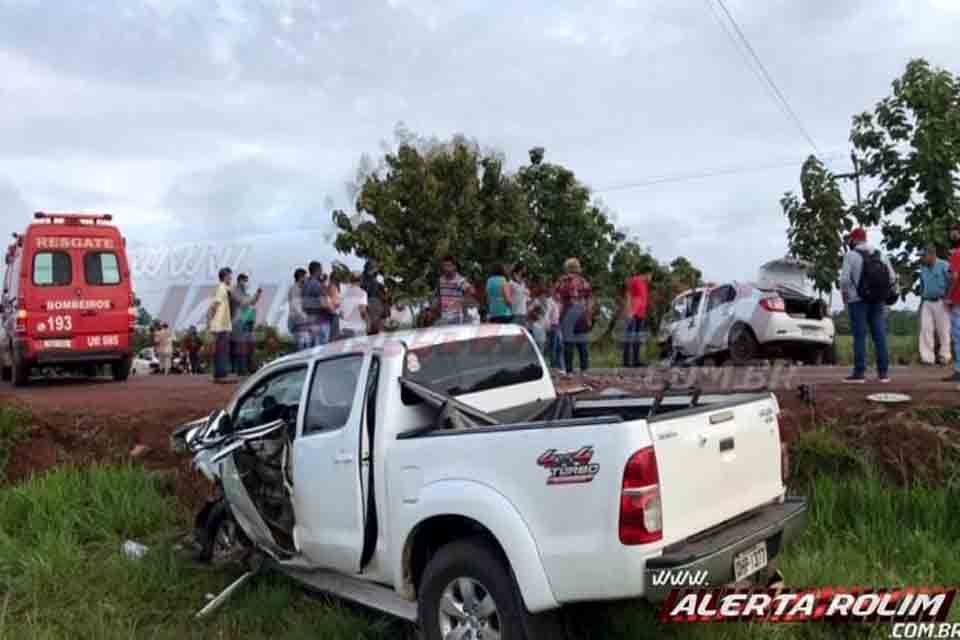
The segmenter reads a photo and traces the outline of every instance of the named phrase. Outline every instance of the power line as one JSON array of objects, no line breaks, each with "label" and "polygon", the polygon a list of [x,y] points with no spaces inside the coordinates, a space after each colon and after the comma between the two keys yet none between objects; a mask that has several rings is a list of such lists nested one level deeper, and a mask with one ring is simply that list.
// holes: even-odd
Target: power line
[{"label": "power line", "polygon": [[[760,74],[758,77],[761,81],[773,94],[775,101],[788,118],[795,125],[802,136],[819,156],[820,151],[812,137],[768,71],[736,20],[725,4],[723,0],[715,0],[724,13],[735,31],[738,39],[746,49],[756,66],[751,66],[756,76],[758,69]],[[714,12],[715,10],[712,0],[705,0]],[[732,37],[728,30],[724,29],[728,37]]]},{"label": "power line", "polygon": [[[596,193],[606,193],[669,183],[689,181],[724,176],[802,166],[803,160],[796,159],[779,161],[761,165],[724,167],[705,169],[693,172],[659,176],[653,176],[634,181],[592,189]],[[832,157],[839,156],[840,151],[827,153],[824,157]]]}]

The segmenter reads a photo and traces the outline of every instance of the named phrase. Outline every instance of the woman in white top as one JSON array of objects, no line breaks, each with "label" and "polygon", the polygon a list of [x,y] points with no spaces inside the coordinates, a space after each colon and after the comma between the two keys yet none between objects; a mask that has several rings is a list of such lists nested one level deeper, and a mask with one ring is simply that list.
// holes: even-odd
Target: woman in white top
[{"label": "woman in white top", "polygon": [[515,265],[513,270],[510,285],[512,300],[512,311],[514,323],[523,325],[527,325],[527,317],[530,294],[529,289],[526,282],[527,272],[526,266],[522,262]]},{"label": "woman in white top", "polygon": [[360,285],[361,277],[357,274],[351,273],[349,284],[344,284],[341,290],[340,312],[340,338],[348,338],[366,335],[368,319],[368,294]]}]

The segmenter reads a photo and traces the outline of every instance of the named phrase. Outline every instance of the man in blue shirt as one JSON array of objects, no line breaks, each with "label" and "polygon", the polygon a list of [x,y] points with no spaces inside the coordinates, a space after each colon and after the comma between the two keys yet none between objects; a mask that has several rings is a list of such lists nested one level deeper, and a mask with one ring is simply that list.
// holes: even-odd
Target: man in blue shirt
[{"label": "man in blue shirt", "polygon": [[[950,354],[951,328],[950,315],[945,305],[944,301],[950,288],[951,279],[947,262],[937,256],[936,247],[928,247],[923,258],[920,273],[920,286],[921,308],[919,344],[921,359],[924,364],[948,364],[952,358]],[[939,357],[935,357],[935,336],[939,343]]]}]

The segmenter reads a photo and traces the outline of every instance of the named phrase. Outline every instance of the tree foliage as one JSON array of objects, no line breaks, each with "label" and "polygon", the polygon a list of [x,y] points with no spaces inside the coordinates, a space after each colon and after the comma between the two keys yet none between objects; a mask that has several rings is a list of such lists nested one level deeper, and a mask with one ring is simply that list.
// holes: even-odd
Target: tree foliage
[{"label": "tree foliage", "polygon": [[835,178],[816,157],[810,156],[801,167],[801,198],[791,192],[786,192],[780,202],[789,224],[787,235],[790,254],[809,263],[815,287],[821,293],[829,293],[837,282],[843,258],[843,237],[855,226],[854,212],[847,208]]},{"label": "tree foliage", "polygon": [[419,138],[402,127],[398,129],[396,150],[388,151],[377,166],[365,158],[356,187],[356,216],[337,210],[333,215],[338,234],[334,243],[338,251],[378,259],[388,280],[406,297],[423,297],[432,287],[440,258],[449,253],[458,258],[461,272],[473,282],[481,285],[492,264],[525,261],[532,276],[551,281],[562,273],[564,260],[579,257],[584,272],[600,296],[615,300],[621,298],[626,277],[640,272],[651,275],[651,315],[663,313],[677,287],[687,288],[701,284],[702,274],[684,257],[667,266],[659,263],[648,250],[633,242],[626,242],[601,204],[592,199],[589,189],[562,165],[545,162],[545,149],[537,147],[529,152],[529,164],[520,167],[514,175],[504,170],[504,160],[499,153],[482,150],[478,144],[459,135],[448,142]]},{"label": "tree foliage", "polygon": [[[948,229],[958,218],[958,184],[956,171],[960,156],[960,80],[949,71],[932,67],[923,59],[910,61],[903,75],[892,82],[892,94],[879,102],[873,111],[854,116],[851,140],[859,156],[863,174],[876,180],[876,186],[866,198],[864,214],[870,224],[881,224],[886,247],[902,274],[925,244],[934,244],[943,251],[949,246]],[[905,284],[908,289],[912,283],[910,279]]]},{"label": "tree foliage", "polygon": [[471,279],[481,278],[492,262],[517,260],[532,238],[532,226],[527,215],[522,192],[512,178],[504,173],[501,159],[497,155],[482,152],[476,143],[458,136],[448,143],[433,143],[422,149],[410,142],[402,142],[396,151],[386,154],[382,168],[371,172],[361,184],[356,203],[359,216],[352,218],[342,211],[335,211],[333,217],[338,230],[335,246],[339,251],[378,259],[385,274],[396,281],[400,290],[413,297],[428,292],[439,259],[449,252],[459,259],[462,272]]},{"label": "tree foliage", "polygon": [[[561,274],[564,261],[571,257],[578,257],[585,273],[607,280],[611,259],[623,237],[600,206],[591,200],[589,189],[577,180],[573,172],[561,165],[544,162],[545,150],[539,147],[530,150],[530,164],[520,168],[517,174],[517,181],[525,195],[528,214],[533,224],[533,235],[523,257],[533,271],[551,279]],[[594,287],[605,288],[610,282],[594,282]]]}]

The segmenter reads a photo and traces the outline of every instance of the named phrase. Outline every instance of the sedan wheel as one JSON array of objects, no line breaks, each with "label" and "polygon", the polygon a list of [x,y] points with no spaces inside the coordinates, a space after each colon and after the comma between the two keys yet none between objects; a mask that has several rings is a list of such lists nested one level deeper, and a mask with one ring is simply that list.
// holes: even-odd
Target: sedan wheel
[{"label": "sedan wheel", "polygon": [[446,640],[498,640],[501,636],[501,623],[498,608],[491,593],[478,581],[472,578],[462,577],[451,581],[443,591],[439,605],[438,620],[442,637]]}]

